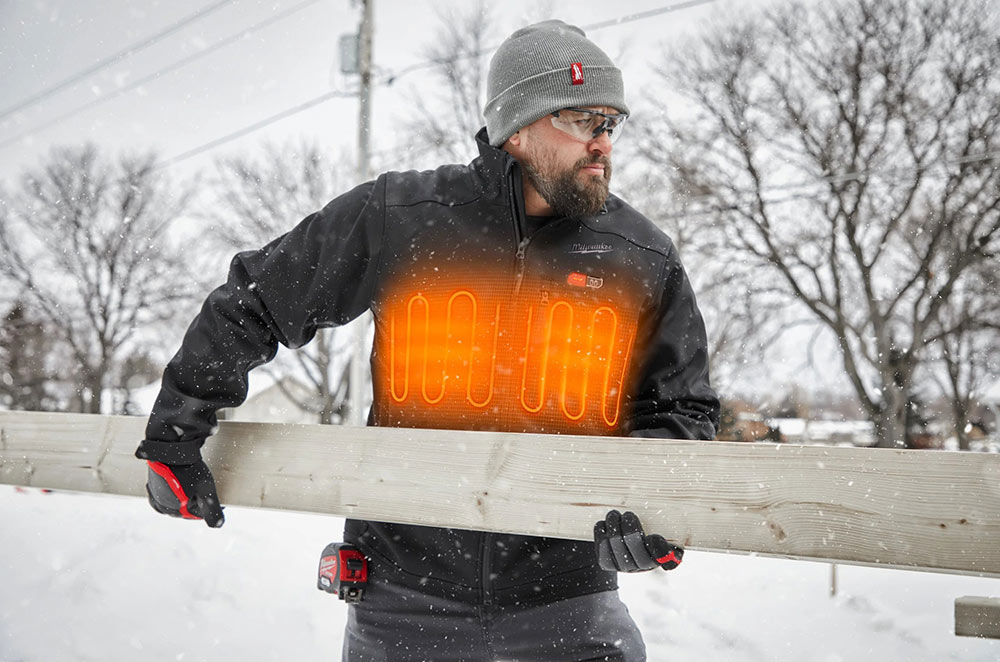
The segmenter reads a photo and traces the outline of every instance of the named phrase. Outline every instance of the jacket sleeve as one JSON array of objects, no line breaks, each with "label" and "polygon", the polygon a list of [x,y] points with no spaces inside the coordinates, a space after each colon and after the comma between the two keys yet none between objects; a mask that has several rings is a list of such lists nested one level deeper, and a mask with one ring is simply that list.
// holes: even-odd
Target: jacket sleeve
[{"label": "jacket sleeve", "polygon": [[631,409],[630,436],[706,440],[714,438],[719,423],[720,405],[717,395],[710,384],[706,330],[692,288],[675,249],[671,243],[661,274],[662,291],[659,305],[649,321],[648,334],[639,368],[639,378]]},{"label": "jacket sleeve", "polygon": [[274,358],[279,343],[295,349],[310,341],[318,329],[343,324],[363,313],[370,305],[384,220],[381,205],[385,185],[379,180],[360,186],[332,201],[322,210],[305,218],[298,226],[259,250],[240,253],[233,258],[227,282],[209,295],[185,334],[181,347],[165,368],[161,389],[146,427],[146,440],[201,442],[215,430],[217,409],[240,405],[247,396],[249,370]]}]

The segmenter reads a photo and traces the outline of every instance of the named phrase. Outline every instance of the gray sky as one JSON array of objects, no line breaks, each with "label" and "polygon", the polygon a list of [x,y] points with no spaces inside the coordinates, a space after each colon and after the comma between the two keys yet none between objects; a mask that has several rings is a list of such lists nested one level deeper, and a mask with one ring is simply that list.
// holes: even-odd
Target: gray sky
[{"label": "gray sky", "polygon": [[[97,0],[89,2],[70,0],[0,0],[0,113],[60,83],[197,12],[210,9],[204,16],[151,45],[0,119],[0,143],[16,140],[0,147],[0,179],[8,182],[28,165],[36,165],[52,146],[95,142],[113,151],[157,149],[164,158],[176,156],[335,89],[350,90],[354,80],[338,72],[337,43],[340,34],[356,31],[360,9],[350,0],[233,0],[211,10],[221,0]],[[724,0],[591,31],[588,35],[621,63],[634,110],[653,91],[647,63],[662,51],[662,45],[698,29],[733,5]],[[251,147],[265,140],[280,142],[301,137],[313,137],[353,162],[358,102],[352,97],[326,101],[175,167],[184,172],[209,164],[214,156]],[[375,0],[375,63],[380,72],[395,72],[424,59],[423,53],[437,23],[436,12],[466,4],[458,0]],[[493,5],[499,34],[505,35],[522,25],[551,15],[583,26],[677,4],[681,0],[632,0],[624,2],[514,0]],[[406,101],[432,83],[427,71],[417,71],[375,91],[373,150],[396,148],[392,120],[404,112]],[[185,57],[189,57],[260,22],[302,5],[301,9],[206,56],[35,132],[30,130],[149,76]]]}]

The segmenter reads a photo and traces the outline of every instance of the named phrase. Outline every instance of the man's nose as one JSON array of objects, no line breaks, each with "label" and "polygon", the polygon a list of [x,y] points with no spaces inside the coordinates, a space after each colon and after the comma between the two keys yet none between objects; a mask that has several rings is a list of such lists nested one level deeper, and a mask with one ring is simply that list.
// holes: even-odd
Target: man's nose
[{"label": "man's nose", "polygon": [[588,143],[588,148],[591,153],[597,153],[608,157],[612,151],[612,142],[606,130]]}]

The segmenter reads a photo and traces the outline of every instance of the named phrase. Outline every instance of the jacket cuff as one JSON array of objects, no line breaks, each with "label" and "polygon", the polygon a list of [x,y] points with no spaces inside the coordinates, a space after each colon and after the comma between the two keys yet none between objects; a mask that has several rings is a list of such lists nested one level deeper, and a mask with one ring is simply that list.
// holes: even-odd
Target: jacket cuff
[{"label": "jacket cuff", "polygon": [[204,443],[204,439],[199,440],[167,442],[154,440],[145,440],[141,441],[135,453],[136,457],[143,460],[159,462],[169,465],[192,465],[202,460],[200,450]]}]

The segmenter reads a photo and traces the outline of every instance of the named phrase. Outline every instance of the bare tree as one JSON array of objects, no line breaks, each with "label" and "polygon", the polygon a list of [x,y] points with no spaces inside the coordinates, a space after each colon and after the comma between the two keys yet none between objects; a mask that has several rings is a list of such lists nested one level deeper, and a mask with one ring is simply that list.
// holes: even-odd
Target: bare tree
[{"label": "bare tree", "polygon": [[487,71],[492,49],[502,40],[498,37],[492,6],[484,0],[477,0],[458,9],[450,5],[438,10],[438,26],[424,53],[425,58],[435,64],[430,70],[437,84],[422,82],[419,93],[412,94],[409,106],[401,116],[404,133],[402,143],[418,150],[437,165],[441,162],[467,162],[478,155],[472,138],[485,123],[482,113],[485,98]]},{"label": "bare tree", "polygon": [[711,216],[702,212],[689,213],[687,201],[698,193],[685,188],[684,183],[672,170],[663,170],[642,157],[651,153],[654,159],[659,159],[661,147],[655,127],[640,121],[628,127],[628,137],[640,159],[621,158],[623,167],[616,174],[621,182],[623,196],[658,225],[674,242],[697,295],[699,308],[705,317],[713,385],[721,393],[733,393],[738,381],[750,371],[759,370],[767,346],[775,334],[787,326],[777,323],[783,303],[765,281],[752,277],[750,267],[728,248],[723,232]]},{"label": "bare tree", "polygon": [[168,231],[187,204],[188,196],[178,192],[155,166],[155,156],[123,157],[112,165],[101,158],[95,145],[82,148],[54,150],[43,167],[26,173],[19,192],[7,198],[0,209],[0,272],[23,292],[24,301],[67,348],[72,358],[78,392],[74,409],[95,414],[101,410],[102,394],[112,383],[118,364],[138,340],[142,330],[171,318],[179,304],[190,299],[186,265],[179,252],[168,247]]},{"label": "bare tree", "polygon": [[996,166],[1000,137],[1000,50],[995,15],[979,0],[848,0],[832,4],[788,5],[730,24],[666,58],[659,71],[664,84],[686,97],[685,116],[667,119],[673,142],[656,155],[656,162],[682,173],[689,186],[706,193],[701,201],[725,230],[727,243],[746,260],[779,283],[788,299],[799,303],[837,337],[844,370],[884,447],[904,444],[906,404],[914,389],[913,377],[933,342],[940,341],[944,307],[980,265],[996,264],[1000,241],[1000,170]]},{"label": "bare tree", "polygon": [[950,402],[953,433],[961,450],[969,450],[969,428],[971,416],[977,403],[977,394],[989,387],[1000,375],[1000,297],[996,294],[1000,285],[1000,265],[994,261],[984,263],[971,271],[970,276],[943,306],[938,322],[938,335],[933,340],[931,358],[934,362],[927,370]]},{"label": "bare tree", "polygon": [[[245,250],[258,248],[285,232],[300,219],[345,190],[344,186],[350,179],[335,157],[325,155],[315,143],[302,142],[298,147],[268,145],[259,160],[248,156],[229,157],[218,162],[217,202],[208,213],[213,235],[223,249]],[[291,366],[280,360],[261,368],[275,377],[277,386],[288,399],[301,409],[316,415],[321,424],[340,423],[346,414],[350,372],[344,349],[334,329],[321,329],[310,344],[293,352]],[[284,378],[291,374],[302,377],[310,388],[306,394],[288,386]]]},{"label": "bare tree", "polygon": [[57,386],[62,380],[57,341],[44,322],[33,315],[21,300],[16,300],[0,322],[0,405],[7,409],[38,411],[52,411],[60,409],[60,399]]}]

